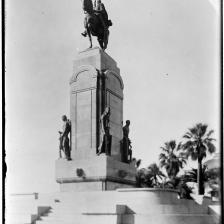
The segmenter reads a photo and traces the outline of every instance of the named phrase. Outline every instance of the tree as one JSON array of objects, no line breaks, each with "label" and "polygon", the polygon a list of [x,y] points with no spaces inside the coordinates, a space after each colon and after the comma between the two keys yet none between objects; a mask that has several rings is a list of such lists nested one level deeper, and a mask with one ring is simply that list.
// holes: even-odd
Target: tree
[{"label": "tree", "polygon": [[148,170],[146,168],[142,168],[138,170],[137,169],[136,180],[136,186],[141,188],[142,187],[153,187],[153,185],[152,181],[149,177],[148,174]]},{"label": "tree", "polygon": [[191,199],[192,199],[191,195],[190,195],[192,192],[192,188],[187,185],[187,182],[184,175],[176,177],[171,180],[168,181],[164,183],[164,187],[170,189],[176,189],[180,192],[179,193],[180,198]]},{"label": "tree", "polygon": [[162,177],[166,177],[165,176],[159,168],[156,163],[154,163],[148,166],[148,171],[146,176],[146,180],[147,178],[148,182],[152,182],[153,186],[159,186],[159,179],[162,180]]},{"label": "tree", "polygon": [[[186,171],[186,173],[184,175],[185,181],[188,182],[193,182],[197,183],[197,179],[198,173],[197,169],[192,168],[191,170]],[[202,183],[206,182],[207,180],[208,182],[208,179],[207,166],[203,165],[202,168]]]},{"label": "tree", "polygon": [[177,152],[181,149],[181,143],[180,143],[177,145],[175,140],[171,140],[171,141],[165,143],[165,146],[160,148],[163,150],[163,154],[162,152],[159,157],[160,162],[160,166],[165,168],[168,176],[171,179],[175,178],[178,173],[180,170],[180,168],[183,168],[183,165],[186,164],[186,160],[181,153]]},{"label": "tree", "polygon": [[182,148],[185,153],[187,157],[191,157],[191,159],[198,162],[198,167],[197,171],[198,173],[197,177],[198,189],[198,194],[204,194],[203,178],[202,169],[202,163],[203,159],[207,156],[207,152],[212,153],[216,152],[215,151],[215,147],[213,143],[214,140],[215,142],[215,138],[210,138],[214,131],[213,130],[207,131],[208,126],[205,124],[199,123],[194,126],[194,127],[189,129],[183,137],[186,141],[182,146]]},{"label": "tree", "polygon": [[160,178],[162,181],[162,177],[164,177],[166,176],[162,173],[157,165],[157,164],[154,163],[150,165],[149,164],[148,168],[142,168],[138,170],[137,169],[136,182],[136,186],[139,187],[158,187],[160,186],[159,181]]}]

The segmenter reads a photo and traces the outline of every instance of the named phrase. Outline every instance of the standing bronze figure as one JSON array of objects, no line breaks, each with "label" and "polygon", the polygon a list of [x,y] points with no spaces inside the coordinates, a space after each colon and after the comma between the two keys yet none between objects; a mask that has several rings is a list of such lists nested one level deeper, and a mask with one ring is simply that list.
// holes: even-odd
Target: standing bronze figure
[{"label": "standing bronze figure", "polygon": [[128,119],[126,122],[126,124],[123,128],[123,138],[121,142],[122,142],[122,162],[128,163],[132,161],[132,149],[131,142],[129,138],[129,134],[130,128],[129,130],[130,122]]},{"label": "standing bronze figure", "polygon": [[98,152],[97,155],[100,155],[102,153],[106,153],[106,155],[110,155],[111,139],[112,136],[110,135],[109,130],[110,111],[110,108],[108,107],[106,107],[104,112],[103,113],[100,118],[100,144],[98,148]]},{"label": "standing bronze figure", "polygon": [[113,26],[111,20],[108,20],[108,15],[104,5],[101,1],[102,0],[95,0],[94,5],[94,7],[92,1],[93,0],[81,0],[82,2],[83,9],[85,14],[84,23],[85,31],[81,34],[85,37],[88,35],[90,43],[90,48],[92,48],[92,36],[96,36],[98,40],[100,47],[104,50],[107,48],[109,36],[109,26]]},{"label": "standing bronze figure", "polygon": [[66,157],[67,160],[71,160],[70,152],[71,150],[70,151],[70,146],[69,142],[70,142],[69,138],[69,134],[71,131],[71,124],[70,120],[67,119],[66,115],[63,115],[62,117],[62,121],[64,122],[62,129],[63,129],[62,133],[60,130],[59,132],[60,136],[59,141],[60,139],[59,154],[60,159],[61,157],[61,150],[65,152],[64,153]]}]

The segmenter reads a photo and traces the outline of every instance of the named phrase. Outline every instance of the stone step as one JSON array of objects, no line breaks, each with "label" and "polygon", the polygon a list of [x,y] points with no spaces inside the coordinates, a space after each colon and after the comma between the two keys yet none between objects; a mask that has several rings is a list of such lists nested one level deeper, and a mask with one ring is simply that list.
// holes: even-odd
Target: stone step
[{"label": "stone step", "polygon": [[42,203],[51,204],[56,200],[64,204],[67,204],[69,208],[74,202],[78,205],[83,206],[86,204],[100,204],[103,206],[106,204],[127,204],[140,201],[144,204],[152,204],[150,205],[159,204],[186,204],[190,206],[197,204],[192,200],[178,199],[176,193],[167,194],[166,192],[152,192],[148,191],[138,192],[127,192],[107,191],[105,192],[63,192],[59,194],[46,195],[42,196],[40,193],[38,201],[42,201]]},{"label": "stone step", "polygon": [[141,214],[138,214],[134,215],[123,215],[121,223],[124,224],[171,224],[219,224],[217,223],[216,223],[213,216],[207,215],[191,215],[193,214],[186,215],[188,214],[182,215],[184,214],[178,215],[166,215],[168,214],[160,215],[149,215]]},{"label": "stone step", "polygon": [[[157,192],[143,191],[133,192],[130,190],[126,192],[124,191],[88,192],[69,192],[53,194],[40,194],[38,200],[26,200],[22,202],[22,200],[11,201],[11,209],[8,210],[8,214],[12,215],[21,211],[27,211],[31,209],[31,214],[33,213],[32,206],[37,205],[48,205],[52,207],[52,210],[40,220],[36,223],[43,224],[78,224],[95,223],[99,224],[103,223],[110,224],[117,224],[117,219],[121,218],[116,214],[132,213],[136,213],[123,216],[123,222],[118,223],[121,224],[149,224],[156,220],[156,224],[190,224],[215,224],[215,222],[212,215],[208,216],[208,209],[204,206],[200,206],[192,200],[178,199],[176,193]],[[21,224],[19,219],[11,219],[12,222],[8,224]],[[194,223],[193,219],[197,220]]]},{"label": "stone step", "polygon": [[84,224],[88,223],[107,224],[146,224],[159,224],[199,224],[217,224],[219,223],[215,222],[213,216],[205,215],[166,215],[164,214],[163,216],[159,215],[154,215],[136,214],[134,215],[123,215],[122,218],[118,216],[114,215],[94,215],[84,216],[76,215],[75,219],[67,219],[63,217],[59,218],[55,218],[47,217],[43,218],[43,220],[39,220],[35,223],[37,224],[75,224]]},{"label": "stone step", "polygon": [[118,216],[114,214],[106,215],[86,215],[76,214],[72,217],[68,216],[56,217],[44,217],[40,218],[43,220],[39,220],[35,223],[38,224],[49,224],[64,223],[68,224],[72,223],[79,224],[85,224],[89,223],[98,224],[116,224],[117,222]]},{"label": "stone step", "polygon": [[125,192],[106,193],[102,192],[100,193],[102,194],[90,192],[92,193],[83,193],[83,192],[79,195],[76,193],[71,193],[71,195],[70,196],[66,194],[65,194],[54,198],[67,205],[70,206],[70,204],[74,204],[74,202],[79,203],[80,203],[80,205],[87,203],[87,202],[91,204],[97,203],[102,204],[125,204],[137,201],[140,201],[144,203],[157,204],[187,204],[191,205],[192,204],[196,204],[193,200],[179,199],[177,198],[177,194],[167,195],[161,195],[165,197],[161,197],[159,193],[157,194],[153,194],[153,192],[137,192],[137,199],[135,194],[133,192],[123,193]]},{"label": "stone step", "polygon": [[32,224],[29,222],[30,223],[26,223],[18,221],[14,221],[10,222],[6,222],[6,224]]},{"label": "stone step", "polygon": [[10,223],[18,222],[21,223],[30,223],[37,220],[40,216],[48,212],[50,208],[49,206],[47,207],[38,206],[37,208],[35,205],[35,208],[31,208],[26,210],[21,209],[16,210],[6,211],[5,217],[6,217],[7,222],[6,222],[7,224]]},{"label": "stone step", "polygon": [[144,206],[141,202],[137,202],[134,204],[127,204],[130,206],[123,205],[124,206],[123,211],[121,209],[122,205],[107,205],[96,204],[95,206],[93,205],[86,204],[84,207],[71,204],[69,206],[62,204],[57,205],[53,207],[52,211],[55,213],[59,214],[80,213],[114,213],[121,214],[125,213],[126,210],[130,210],[134,212],[135,213],[152,214],[156,213],[157,214],[189,214],[187,213],[194,214],[207,214],[208,211],[209,210],[201,206],[193,205],[195,206],[181,205],[152,205],[144,204]]},{"label": "stone step", "polygon": [[34,214],[29,214],[15,213],[15,214],[8,216],[6,216],[6,223],[9,224],[17,222],[20,223],[32,223],[32,221],[36,220],[38,216]]}]

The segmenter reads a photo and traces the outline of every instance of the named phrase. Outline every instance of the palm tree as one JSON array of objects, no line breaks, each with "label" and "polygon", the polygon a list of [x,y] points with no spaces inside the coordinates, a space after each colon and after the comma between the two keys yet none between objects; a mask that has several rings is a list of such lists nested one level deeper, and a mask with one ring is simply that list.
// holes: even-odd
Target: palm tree
[{"label": "palm tree", "polygon": [[154,163],[148,166],[148,172],[146,176],[146,179],[148,179],[148,182],[152,182],[153,186],[159,186],[159,179],[162,180],[162,177],[166,177],[165,176],[159,168],[156,163]]},{"label": "palm tree", "polygon": [[[183,175],[184,177],[186,182],[193,182],[197,183],[197,178],[198,174],[197,169],[192,168],[191,170],[185,171],[187,172]],[[203,165],[202,168],[202,181],[203,183],[207,181],[208,181],[207,166]]]},{"label": "palm tree", "polygon": [[216,152],[215,151],[215,147],[213,143],[215,139],[210,137],[214,131],[213,130],[207,131],[208,126],[205,124],[199,123],[194,126],[194,127],[189,129],[183,137],[186,141],[182,146],[182,148],[185,153],[187,157],[191,157],[192,160],[198,161],[198,167],[197,171],[198,173],[197,177],[198,189],[198,194],[204,194],[204,190],[202,178],[203,178],[202,173],[202,160],[207,156],[207,152],[212,153]]},{"label": "palm tree", "polygon": [[181,148],[181,143],[180,143],[177,145],[175,140],[171,140],[171,141],[165,143],[165,146],[160,148],[163,150],[163,154],[162,152],[159,157],[160,162],[160,166],[165,168],[168,176],[171,179],[175,178],[178,173],[180,170],[180,168],[183,168],[183,165],[186,164],[186,160],[183,156],[181,152],[179,154],[178,152]]},{"label": "palm tree", "polygon": [[136,187],[153,187],[153,185],[152,181],[149,177],[148,174],[148,170],[146,168],[142,168],[137,170],[136,179]]},{"label": "palm tree", "polygon": [[179,190],[179,194],[180,198],[192,199],[190,195],[192,192],[192,188],[187,185],[187,182],[184,175],[176,177],[171,180],[168,181],[164,183],[164,187],[170,189],[177,189]]}]

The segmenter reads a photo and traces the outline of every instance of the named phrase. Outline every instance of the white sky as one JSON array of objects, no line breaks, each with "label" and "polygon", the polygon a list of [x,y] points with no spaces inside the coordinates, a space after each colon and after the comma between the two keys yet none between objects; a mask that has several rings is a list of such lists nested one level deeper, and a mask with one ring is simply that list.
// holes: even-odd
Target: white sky
[{"label": "white sky", "polygon": [[[113,22],[108,48],[106,52],[116,60],[120,68],[125,87],[124,92],[124,120],[131,119],[131,130],[130,137],[132,141],[134,156],[142,159],[145,166],[157,161],[161,146],[167,141],[174,139],[179,141],[188,128],[199,122],[207,123],[210,129],[214,129],[218,140],[219,92],[219,20],[218,11],[206,0],[103,0],[110,18]],[[61,114],[69,114],[69,79],[72,74],[72,63],[78,50],[82,50],[88,47],[88,41],[79,34],[83,31],[83,14],[80,1],[74,0],[7,0],[6,5],[6,128],[6,147],[8,170],[7,180],[8,192],[50,192],[59,190],[54,178],[54,164],[58,156],[58,131],[61,127]]]}]

